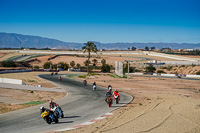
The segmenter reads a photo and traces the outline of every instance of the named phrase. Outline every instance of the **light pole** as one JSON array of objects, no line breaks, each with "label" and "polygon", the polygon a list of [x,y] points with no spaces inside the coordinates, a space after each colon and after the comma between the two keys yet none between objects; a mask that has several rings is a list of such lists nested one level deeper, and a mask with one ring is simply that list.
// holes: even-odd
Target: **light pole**
[{"label": "light pole", "polygon": [[128,72],[127,79],[129,79],[129,50],[128,53]]}]

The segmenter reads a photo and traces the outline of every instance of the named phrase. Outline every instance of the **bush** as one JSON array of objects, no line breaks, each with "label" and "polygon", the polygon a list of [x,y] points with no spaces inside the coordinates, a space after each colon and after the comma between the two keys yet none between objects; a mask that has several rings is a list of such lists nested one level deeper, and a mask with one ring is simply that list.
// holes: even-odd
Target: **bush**
[{"label": "bush", "polygon": [[[128,63],[126,63],[123,69],[123,73],[126,74],[124,73],[128,73]],[[135,72],[135,67],[130,67],[130,63],[129,66],[129,73],[131,73]]]},{"label": "bush", "polygon": [[44,69],[50,69],[51,62],[45,62],[43,66]]},{"label": "bush", "polygon": [[148,64],[150,65],[145,68],[145,69],[147,73],[150,72],[151,72],[153,73],[156,69],[152,64]]},{"label": "bush", "polygon": [[63,62],[60,62],[58,63],[59,67],[57,68],[61,68],[65,70],[68,70],[69,66],[68,64]]},{"label": "bush", "polygon": [[8,61],[3,61],[2,63],[2,67],[16,67],[15,63],[13,63],[15,62],[10,60]]},{"label": "bush", "polygon": [[200,71],[199,71],[195,73],[198,75],[200,75]]},{"label": "bush", "polygon": [[167,73],[162,70],[158,70],[157,73]]},{"label": "bush", "polygon": [[167,69],[168,71],[172,70],[173,66],[168,66]]},{"label": "bush", "polygon": [[111,69],[109,65],[107,64],[103,64],[101,68],[101,72],[110,72],[110,68]]},{"label": "bush", "polygon": [[34,66],[34,69],[39,69],[39,66],[35,65],[37,66]]}]

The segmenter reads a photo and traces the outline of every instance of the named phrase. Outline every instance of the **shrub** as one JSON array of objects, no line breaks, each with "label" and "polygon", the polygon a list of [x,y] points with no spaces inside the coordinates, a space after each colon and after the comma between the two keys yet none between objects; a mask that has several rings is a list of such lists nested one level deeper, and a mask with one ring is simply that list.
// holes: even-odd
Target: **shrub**
[{"label": "shrub", "polygon": [[39,69],[39,66],[35,65],[37,66],[34,66],[34,69]]},{"label": "shrub", "polygon": [[150,65],[145,68],[145,69],[147,73],[149,72],[153,72],[157,69],[151,64],[148,64]]},{"label": "shrub", "polygon": [[158,70],[157,73],[167,73],[162,70]]},{"label": "shrub", "polygon": [[199,71],[195,73],[198,75],[200,75],[200,71]]},{"label": "shrub", "polygon": [[111,69],[109,65],[107,64],[103,64],[101,68],[101,72],[110,72],[110,68]]},{"label": "shrub", "polygon": [[2,63],[2,67],[16,67],[15,63],[14,62],[14,61],[9,60],[7,61],[3,61]]},{"label": "shrub", "polygon": [[172,70],[173,66],[168,66],[167,69],[168,71]]},{"label": "shrub", "polygon": [[50,69],[51,62],[45,62],[43,66],[44,69]]}]

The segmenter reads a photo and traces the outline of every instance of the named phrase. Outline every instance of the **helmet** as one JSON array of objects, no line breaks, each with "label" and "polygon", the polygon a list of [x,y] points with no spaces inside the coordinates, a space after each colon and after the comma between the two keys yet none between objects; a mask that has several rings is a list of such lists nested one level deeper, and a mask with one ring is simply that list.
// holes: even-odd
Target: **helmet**
[{"label": "helmet", "polygon": [[51,99],[50,102],[51,105],[53,103]]},{"label": "helmet", "polygon": [[43,110],[45,108],[42,106],[41,105],[40,110]]},{"label": "helmet", "polygon": [[118,91],[116,88],[115,91]]}]

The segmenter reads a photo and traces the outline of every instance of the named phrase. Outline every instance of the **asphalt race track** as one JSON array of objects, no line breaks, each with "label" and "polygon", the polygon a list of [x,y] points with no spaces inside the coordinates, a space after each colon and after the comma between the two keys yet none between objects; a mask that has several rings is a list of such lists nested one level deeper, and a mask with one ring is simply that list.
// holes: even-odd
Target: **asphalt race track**
[{"label": "asphalt race track", "polygon": [[39,109],[42,105],[48,108],[48,103],[28,108],[7,113],[0,114],[0,133],[24,133],[49,132],[72,127],[91,120],[95,118],[99,117],[128,103],[133,99],[132,96],[125,94],[121,93],[120,102],[116,106],[115,102],[112,107],[109,108],[105,101],[106,88],[99,87],[97,83],[97,90],[93,91],[91,85],[84,86],[83,83],[66,77],[65,75],[62,75],[62,82],[59,82],[58,77],[61,75],[54,75],[52,76],[48,75],[41,75],[42,78],[49,80],[67,92],[67,96],[61,99],[56,101],[62,108],[64,112],[64,118],[59,119],[59,123],[55,124],[47,124],[40,116],[40,111]]}]

